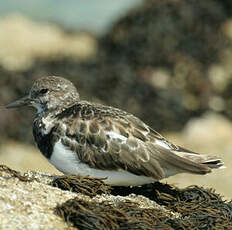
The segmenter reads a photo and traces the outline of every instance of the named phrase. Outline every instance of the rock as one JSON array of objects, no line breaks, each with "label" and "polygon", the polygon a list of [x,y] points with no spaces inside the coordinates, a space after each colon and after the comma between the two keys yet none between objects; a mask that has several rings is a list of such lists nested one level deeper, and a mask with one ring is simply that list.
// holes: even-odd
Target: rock
[{"label": "rock", "polygon": [[14,172],[8,168],[1,166],[0,169],[0,210],[1,208],[0,217],[1,229],[7,230],[18,229],[32,229],[36,230],[43,229],[75,229],[66,223],[53,212],[57,204],[61,204],[66,201],[76,196],[75,194],[52,187],[46,184],[53,179],[52,175],[40,173],[29,172],[26,177],[20,177],[18,172]]},{"label": "rock", "polygon": [[[139,187],[110,187],[104,184],[102,180],[92,179],[87,177],[69,176],[58,177],[54,175],[31,171],[24,174],[11,169],[4,165],[0,165],[0,210],[0,221],[2,229],[71,229],[92,229],[96,230],[105,229],[184,229],[200,228],[205,225],[209,229],[220,227],[226,229],[232,228],[232,203],[223,201],[220,196],[213,191],[194,186],[181,190],[166,184],[156,183]],[[71,191],[64,191],[59,188],[71,190],[75,184],[75,190]]]}]

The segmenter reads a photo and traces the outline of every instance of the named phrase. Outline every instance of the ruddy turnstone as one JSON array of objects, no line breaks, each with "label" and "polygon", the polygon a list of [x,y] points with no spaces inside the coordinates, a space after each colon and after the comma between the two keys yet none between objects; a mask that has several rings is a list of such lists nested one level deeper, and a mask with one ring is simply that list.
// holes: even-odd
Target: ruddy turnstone
[{"label": "ruddy turnstone", "polygon": [[42,153],[57,169],[66,174],[77,174],[81,176],[90,176],[96,178],[105,178],[106,183],[117,186],[135,186],[149,183],[180,173],[205,174],[211,172],[211,169],[223,167],[223,163],[220,158],[208,155],[203,155],[190,151],[171,143],[157,132],[133,115],[119,109],[104,105],[96,104],[81,100],[76,88],[69,80],[60,77],[52,76],[41,78],[35,81],[28,95],[12,103],[6,105],[6,108],[14,108],[24,106],[32,106],[36,108],[37,112],[33,124],[33,135],[38,147]]}]

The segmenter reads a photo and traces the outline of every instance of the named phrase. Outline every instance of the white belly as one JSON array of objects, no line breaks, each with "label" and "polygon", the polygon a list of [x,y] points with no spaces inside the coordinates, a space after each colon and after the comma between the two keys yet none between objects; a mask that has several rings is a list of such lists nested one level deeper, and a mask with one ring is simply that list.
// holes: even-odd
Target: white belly
[{"label": "white belly", "polygon": [[81,163],[76,153],[73,152],[65,147],[60,141],[55,144],[50,160],[49,160],[57,169],[65,174],[74,174],[82,176],[89,176],[95,178],[106,178],[104,182],[111,185],[120,186],[136,186],[151,183],[155,181],[155,179],[150,177],[142,176],[138,176],[123,170],[118,171],[102,170],[91,168],[85,163]]}]

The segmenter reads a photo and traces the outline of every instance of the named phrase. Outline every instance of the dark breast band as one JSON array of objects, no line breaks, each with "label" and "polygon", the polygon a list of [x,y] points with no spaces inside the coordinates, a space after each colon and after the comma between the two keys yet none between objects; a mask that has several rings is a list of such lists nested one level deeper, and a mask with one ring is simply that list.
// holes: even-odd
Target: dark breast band
[{"label": "dark breast band", "polygon": [[33,124],[33,133],[34,139],[37,144],[38,147],[43,155],[49,160],[52,154],[54,145],[58,140],[57,136],[53,133],[55,127],[51,129],[49,133],[45,135],[42,135],[38,126],[38,121],[35,121]]}]

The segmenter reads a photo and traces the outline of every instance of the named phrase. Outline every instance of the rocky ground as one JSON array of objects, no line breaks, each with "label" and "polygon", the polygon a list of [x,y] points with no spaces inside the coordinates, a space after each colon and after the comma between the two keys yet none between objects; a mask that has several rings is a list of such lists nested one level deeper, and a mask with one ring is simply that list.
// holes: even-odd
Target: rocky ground
[{"label": "rocky ground", "polygon": [[105,229],[191,229],[194,227],[199,229],[205,226],[204,229],[211,229],[216,228],[230,229],[232,226],[232,206],[230,202],[226,202],[218,195],[211,190],[206,190],[196,186],[190,187],[182,190],[165,184],[157,183],[141,187],[128,188],[118,187],[111,188],[107,186],[100,180],[96,180],[71,176],[67,177],[59,177],[49,174],[32,171],[22,174],[3,165],[0,165],[0,204],[1,208],[0,215],[0,228],[5,230],[9,229],[76,229]]}]

